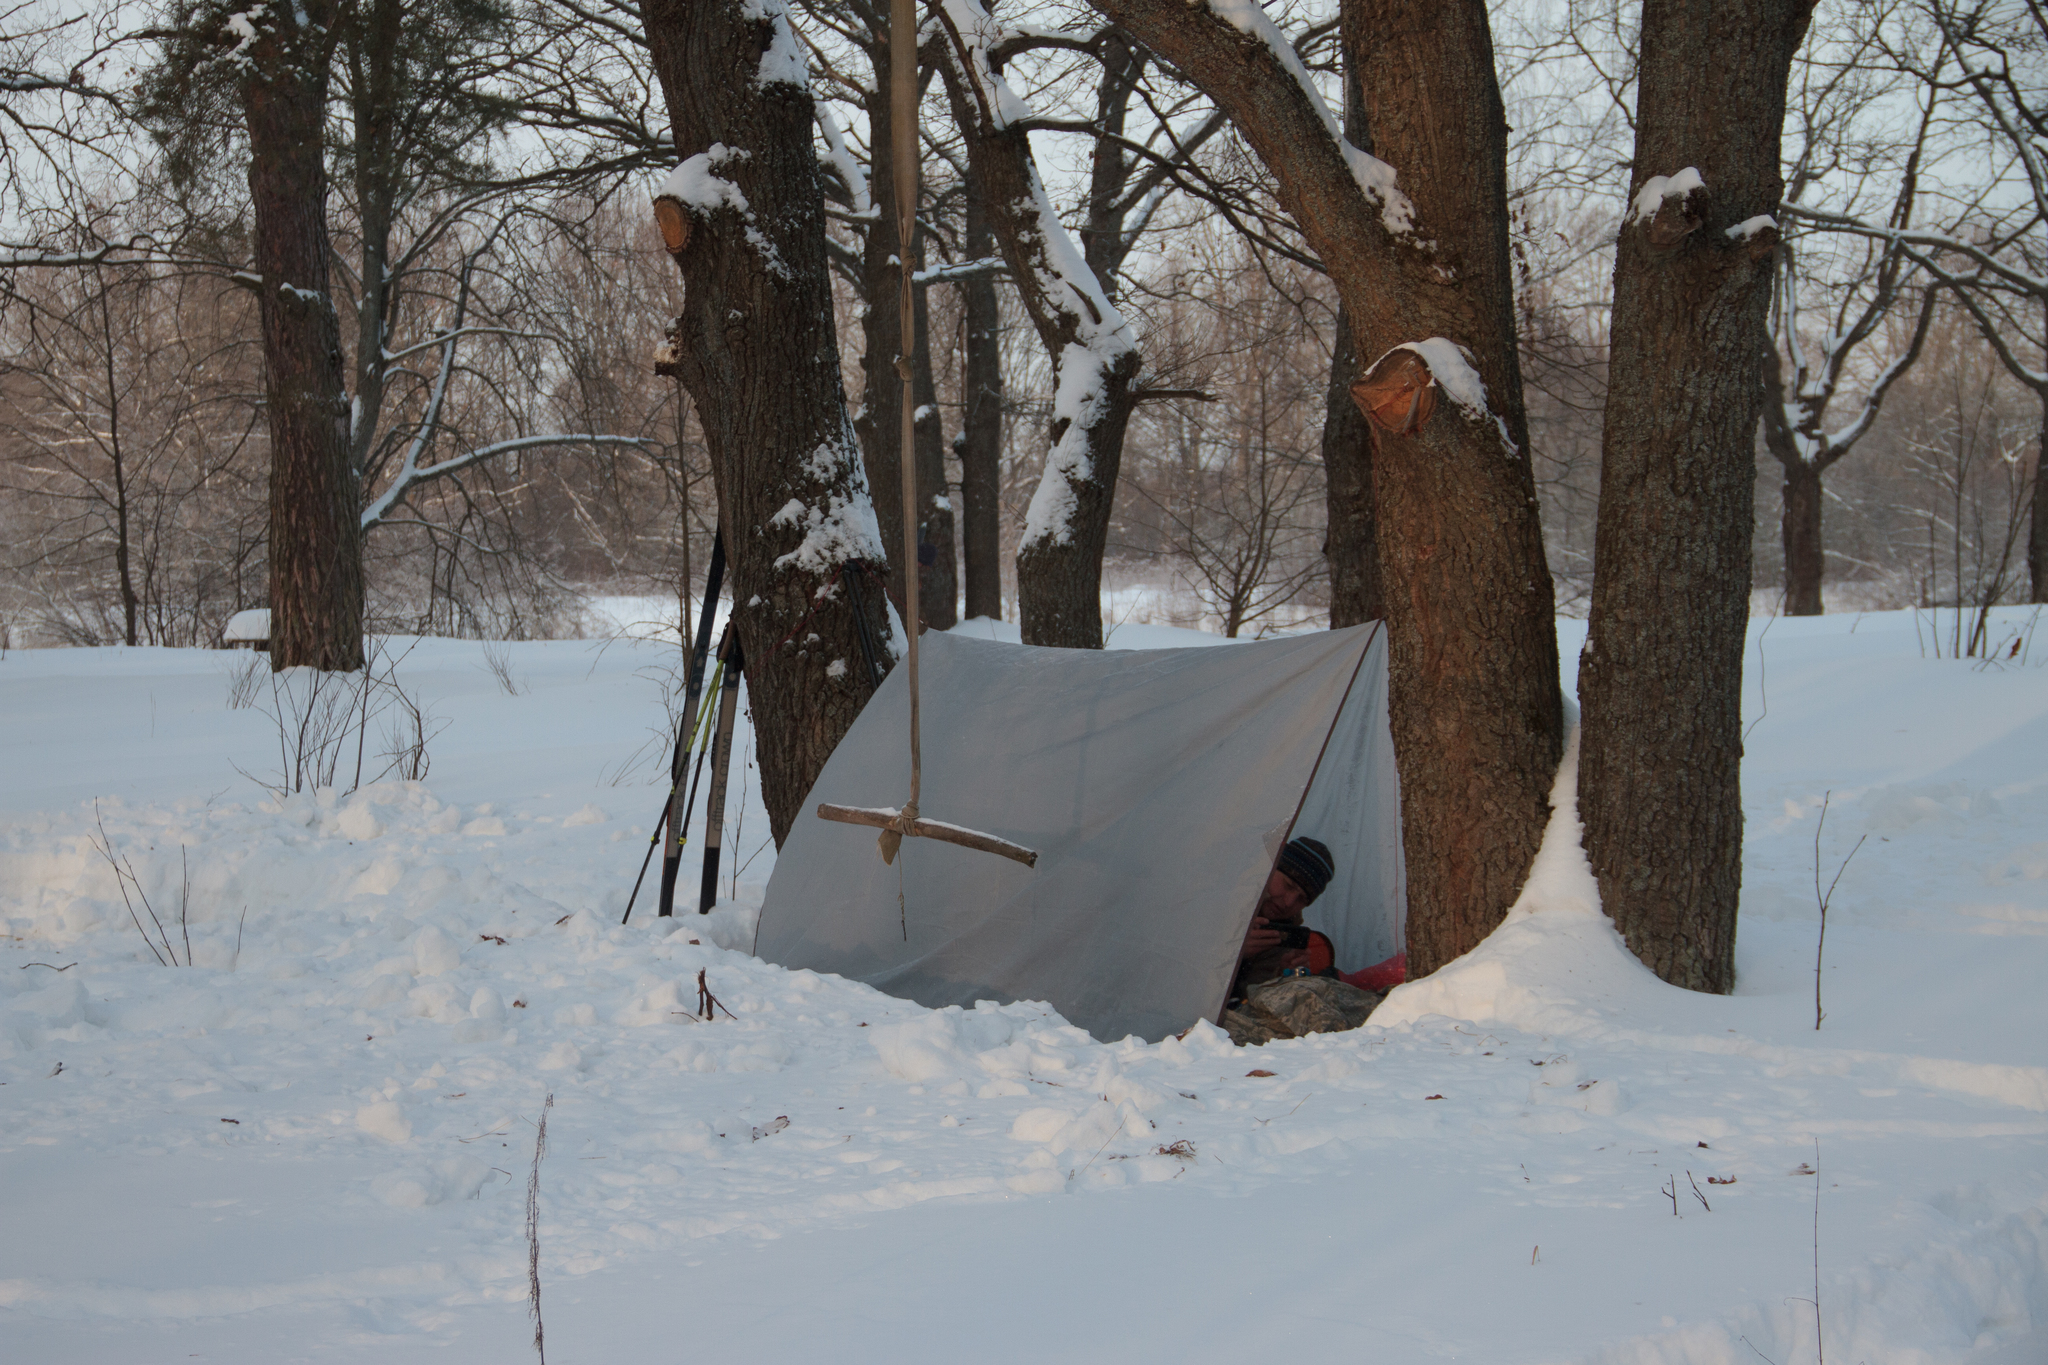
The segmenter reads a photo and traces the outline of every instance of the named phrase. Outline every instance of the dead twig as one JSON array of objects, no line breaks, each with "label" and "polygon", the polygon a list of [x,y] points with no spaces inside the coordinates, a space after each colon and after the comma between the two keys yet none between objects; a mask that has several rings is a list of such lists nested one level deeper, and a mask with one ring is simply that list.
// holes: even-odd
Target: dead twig
[{"label": "dead twig", "polygon": [[1120,1117],[1117,1127],[1104,1141],[1095,1154],[1077,1171],[1070,1173],[1069,1180],[1078,1179],[1093,1163],[1113,1140],[1122,1133],[1126,1118]]},{"label": "dead twig", "polygon": [[715,1019],[715,1010],[724,1010],[728,1018],[736,1020],[736,1016],[708,989],[706,970],[700,969],[697,978],[700,1017],[707,1022]]},{"label": "dead twig", "polygon": [[[99,837],[91,842],[115,872],[117,884],[134,925],[161,965],[189,965],[189,937],[187,941],[188,959],[186,963],[178,963],[175,950],[160,919],[156,914],[133,871],[132,862],[116,850],[110,834],[106,830],[96,797],[95,814]],[[156,929],[158,938],[153,940],[148,930],[142,924],[129,893],[131,886]]]},{"label": "dead twig", "polygon": [[534,1344],[540,1365],[545,1365],[544,1329],[541,1311],[541,1284],[539,1272],[538,1216],[539,1171],[546,1149],[547,1121],[553,1102],[551,1091],[545,1098],[539,1121],[527,1195],[525,1228],[529,1253],[529,1275],[530,1313],[535,1325]]},{"label": "dead twig", "polygon": [[1816,951],[1815,984],[1815,1030],[1820,1030],[1824,1013],[1822,1009],[1822,958],[1824,950],[1826,920],[1833,893],[1849,863],[1867,840],[1867,834],[1861,837],[1843,860],[1824,895],[1820,886],[1820,843],[1831,796],[1831,790],[1824,794],[1823,806],[1817,823],[1814,844],[1814,884],[1820,919],[1820,925]]},{"label": "dead twig", "polygon": [[1693,1191],[1706,1210],[1711,1213],[1711,1207],[1692,1173],[1688,1170],[1687,1175]]},{"label": "dead twig", "polygon": [[78,964],[75,962],[59,967],[52,964],[36,961],[21,964],[20,969],[24,970],[30,967],[45,967],[60,972],[67,971]]}]

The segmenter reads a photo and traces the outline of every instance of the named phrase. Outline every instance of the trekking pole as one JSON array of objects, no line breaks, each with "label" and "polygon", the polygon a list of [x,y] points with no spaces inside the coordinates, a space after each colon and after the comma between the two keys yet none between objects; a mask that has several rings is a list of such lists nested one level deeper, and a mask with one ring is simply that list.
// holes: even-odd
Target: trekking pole
[{"label": "trekking pole", "polygon": [[699,914],[709,914],[716,900],[716,880],[722,849],[722,826],[739,689],[736,684],[745,663],[737,634],[729,629],[722,653],[721,665],[734,680],[720,699],[717,727],[710,742],[712,757],[712,784],[706,801],[706,826],[699,908]]},{"label": "trekking pole", "polygon": [[669,889],[661,913],[671,915],[674,859],[680,856],[679,823],[674,817],[674,797],[681,783],[689,746],[694,745],[701,722],[693,728],[693,714],[697,711],[709,646],[710,626],[723,580],[725,562],[721,528],[715,534],[703,605],[699,615],[686,688],[685,704],[678,721],[678,730],[670,765],[671,783],[649,848],[621,922],[627,922],[651,857],[653,845],[661,841],[664,825],[670,834],[670,850],[664,858],[664,877]]},{"label": "trekking pole", "polygon": [[[723,545],[721,527],[715,537],[704,605],[699,617],[696,643],[693,651],[685,708],[686,715],[696,710],[701,696],[710,645],[711,621],[715,613],[717,593],[722,584],[726,558]],[[667,831],[657,914],[661,917],[673,916],[674,890],[685,833],[681,812],[671,797],[668,812]],[[672,784],[680,787],[687,755],[679,745],[672,764]]]},{"label": "trekking pole", "polygon": [[[707,722],[722,683],[723,665],[714,673],[707,695],[699,706],[694,724],[686,714],[680,721],[679,741],[684,733],[689,737],[683,743],[683,761],[687,761],[687,752],[698,751],[698,741],[705,735]],[[670,788],[661,808],[621,923],[627,923],[655,849],[660,845],[674,799],[681,789],[680,783]],[[696,785],[691,785],[681,822],[686,828],[689,814],[694,807]],[[699,760],[696,771],[700,780],[703,766],[703,751],[699,751]]]}]

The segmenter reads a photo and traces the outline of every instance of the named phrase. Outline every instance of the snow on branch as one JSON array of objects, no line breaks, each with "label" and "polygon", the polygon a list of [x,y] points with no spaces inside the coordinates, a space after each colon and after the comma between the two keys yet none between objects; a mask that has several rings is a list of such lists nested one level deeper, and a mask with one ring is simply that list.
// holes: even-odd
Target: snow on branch
[{"label": "snow on branch", "polygon": [[1027,101],[1020,97],[994,68],[989,56],[989,49],[1011,35],[993,17],[981,0],[941,0],[942,15],[953,36],[960,69],[977,95],[977,101],[992,130],[1001,131],[1031,119],[1033,112]]},{"label": "snow on branch", "polygon": [[1408,236],[1414,232],[1417,214],[1412,201],[1398,188],[1396,168],[1351,144],[1343,135],[1339,121],[1322,96],[1298,54],[1256,0],[1206,0],[1210,11],[1239,31],[1263,43],[1283,69],[1293,77],[1334,142],[1339,146],[1353,178],[1364,192],[1381,206],[1381,223],[1395,236]]},{"label": "snow on branch", "polygon": [[422,484],[473,466],[505,453],[533,447],[582,444],[599,445],[630,445],[659,447],[662,443],[651,438],[585,433],[563,433],[508,439],[471,450],[461,455],[424,467],[418,466],[416,445],[390,486],[362,513],[360,525],[366,531],[391,519],[389,515],[410,490]]},{"label": "snow on branch", "polygon": [[[1909,249],[1914,260],[1925,268],[1933,265],[1927,253],[1956,255],[1968,261],[2000,286],[2039,298],[2048,298],[2048,278],[2014,265],[2001,257],[1996,247],[1937,231],[1872,223],[1855,216],[1815,209],[1789,202],[1779,210],[1787,216],[1825,228],[1898,245]],[[1945,282],[1961,287],[1988,282],[1968,279],[1948,270],[1933,270]]]},{"label": "snow on branch", "polygon": [[858,219],[871,219],[875,213],[868,180],[858,162],[850,153],[841,130],[826,101],[818,99],[814,101],[815,118],[827,147],[827,152],[823,160],[836,172],[847,188],[852,216]]},{"label": "snow on branch", "polygon": [[1032,117],[1031,107],[1008,86],[989,59],[988,48],[1002,33],[979,0],[942,0],[941,21],[948,31],[954,70],[973,93],[988,153],[1013,156],[1029,190],[1014,203],[995,206],[996,212],[1020,224],[1019,264],[1032,278],[1019,284],[1059,315],[1058,331],[1067,337],[1054,356],[1057,376],[1051,427],[1056,441],[1028,508],[1023,545],[1072,543],[1079,492],[1095,475],[1090,448],[1094,428],[1109,415],[1113,380],[1136,369],[1138,350],[1134,335],[1055,212],[1029,148],[1023,125]]},{"label": "snow on branch", "polygon": [[[1696,167],[1689,166],[1671,176],[1655,175],[1648,178],[1633,198],[1624,228],[1643,222],[1649,242],[1656,247],[1672,247],[1703,225],[1707,187],[1703,177]],[[1745,230],[1739,235],[1730,232],[1730,238],[1748,242],[1753,234]],[[1746,230],[1757,221],[1753,219],[1743,225]]]},{"label": "snow on branch", "polygon": [[1000,256],[947,263],[915,272],[912,277],[916,283],[923,284],[942,283],[1001,273],[1007,269],[1007,264]]},{"label": "snow on branch", "polygon": [[751,215],[750,204],[738,185],[717,173],[726,166],[747,160],[751,154],[741,149],[728,148],[724,143],[714,143],[710,148],[687,158],[664,178],[656,190],[654,198],[673,198],[696,216],[709,217],[724,207],[744,215]]}]

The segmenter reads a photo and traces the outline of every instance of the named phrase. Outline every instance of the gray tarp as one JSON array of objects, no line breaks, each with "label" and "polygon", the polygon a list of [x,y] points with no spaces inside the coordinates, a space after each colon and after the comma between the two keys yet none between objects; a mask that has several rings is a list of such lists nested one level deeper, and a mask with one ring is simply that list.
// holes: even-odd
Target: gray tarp
[{"label": "gray tarp", "polygon": [[907,839],[894,868],[881,863],[874,830],[818,820],[817,804],[898,806],[908,792],[906,670],[895,669],[830,759],[777,858],[755,944],[763,959],[858,979],[929,1006],[1040,999],[1100,1038],[1161,1037],[1219,1012],[1251,913],[1289,822],[1332,845],[1339,877],[1307,917],[1337,942],[1339,966],[1353,970],[1398,950],[1401,889],[1397,795],[1386,717],[1384,641],[1376,627],[1365,626],[1252,644],[1160,651],[1075,651],[1022,647],[933,632],[922,637],[923,816],[989,832],[1039,851],[1037,869],[926,839]]}]

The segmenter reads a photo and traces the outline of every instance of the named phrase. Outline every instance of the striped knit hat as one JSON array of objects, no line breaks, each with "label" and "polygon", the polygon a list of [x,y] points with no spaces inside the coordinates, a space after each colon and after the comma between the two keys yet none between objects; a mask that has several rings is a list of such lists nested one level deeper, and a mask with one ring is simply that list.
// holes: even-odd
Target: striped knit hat
[{"label": "striped knit hat", "polygon": [[1321,842],[1312,838],[1297,838],[1289,842],[1282,850],[1277,861],[1277,868],[1300,887],[1311,903],[1320,896],[1334,876],[1335,868],[1330,850]]}]

